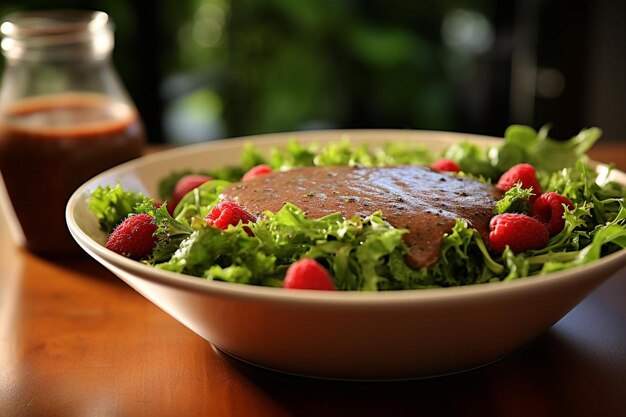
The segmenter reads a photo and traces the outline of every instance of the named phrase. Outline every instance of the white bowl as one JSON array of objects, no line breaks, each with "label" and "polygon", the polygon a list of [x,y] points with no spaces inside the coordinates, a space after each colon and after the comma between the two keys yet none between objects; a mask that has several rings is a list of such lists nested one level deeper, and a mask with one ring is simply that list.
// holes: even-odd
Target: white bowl
[{"label": "white bowl", "polygon": [[[261,150],[282,144],[294,136],[302,143],[315,142],[322,143],[348,135],[353,143],[369,142],[373,145],[393,140],[421,142],[435,151],[459,140],[468,139],[483,145],[497,143],[497,139],[455,133],[396,130],[354,130],[350,131],[326,131],[274,134],[212,142],[170,150],[140,158],[111,169],[92,179],[77,190],[68,203],[66,217],[71,233],[84,250],[133,288],[180,322],[218,348],[236,357],[261,366],[291,373],[328,378],[365,379],[396,379],[415,378],[451,373],[483,365],[508,355],[548,329],[574,307],[593,290],[626,264],[626,250],[612,254],[589,265],[547,275],[472,286],[376,293],[295,291],[218,282],[159,270],[118,255],[102,247],[106,237],[87,207],[89,192],[99,185],[122,183],[124,187],[155,195],[159,179],[173,170],[209,168],[237,163],[244,141],[253,141]],[[626,184],[626,174],[614,172],[615,179]]]}]

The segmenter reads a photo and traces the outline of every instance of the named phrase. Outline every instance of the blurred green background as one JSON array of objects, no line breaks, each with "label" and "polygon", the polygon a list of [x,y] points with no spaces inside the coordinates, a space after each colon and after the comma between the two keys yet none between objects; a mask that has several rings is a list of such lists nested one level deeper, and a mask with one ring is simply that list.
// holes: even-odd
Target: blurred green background
[{"label": "blurred green background", "polygon": [[604,129],[606,138],[626,140],[624,121],[626,102],[624,2],[571,0],[501,2],[485,0],[399,1],[301,0],[159,0],[152,2],[113,0],[2,0],[0,16],[14,11],[59,8],[93,9],[108,12],[117,26],[114,63],[146,123],[150,142],[192,143],[217,138],[272,132],[322,128],[398,128],[450,130],[500,136],[509,123],[525,123],[536,127],[552,122],[554,136],[569,137],[582,128],[594,124]]}]

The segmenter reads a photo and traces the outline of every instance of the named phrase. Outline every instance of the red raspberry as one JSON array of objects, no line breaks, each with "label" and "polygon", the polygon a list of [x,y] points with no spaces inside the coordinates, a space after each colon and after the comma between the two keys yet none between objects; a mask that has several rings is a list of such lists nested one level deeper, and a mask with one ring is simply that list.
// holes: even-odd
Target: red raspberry
[{"label": "red raspberry", "polygon": [[503,174],[496,185],[496,188],[504,192],[505,192],[514,187],[520,181],[523,189],[528,189],[532,188],[534,195],[531,196],[529,200],[532,204],[542,192],[541,188],[536,178],[535,169],[532,165],[525,163],[515,165]]},{"label": "red raspberry", "polygon": [[[215,205],[209,213],[205,216],[205,220],[210,225],[218,228],[224,230],[228,228],[228,225],[237,225],[240,221],[244,224],[251,222],[256,222],[256,218],[249,213],[235,202],[226,200],[228,201],[223,201]],[[252,233],[249,228],[245,227],[244,228],[251,237]]]},{"label": "red raspberry", "polygon": [[289,289],[331,290],[337,290],[328,272],[323,266],[313,259],[305,258],[292,264],[288,269],[283,283],[283,287]]},{"label": "red raspberry", "polygon": [[174,188],[172,196],[167,206],[168,211],[172,216],[176,207],[182,198],[189,192],[203,184],[208,181],[212,180],[212,178],[207,176],[201,175],[186,175],[179,179]]},{"label": "red raspberry", "polygon": [[565,211],[564,205],[571,209],[574,209],[574,204],[566,197],[554,192],[548,192],[539,196],[532,206],[531,211],[532,216],[545,223],[551,236],[558,234],[563,229],[565,222],[563,215]]},{"label": "red raspberry", "polygon": [[267,165],[262,164],[256,166],[252,168],[242,177],[242,181],[248,181],[258,176],[268,174],[273,172],[272,168]]},{"label": "red raspberry", "polygon": [[150,215],[144,213],[140,214],[132,215],[127,218],[111,232],[105,247],[117,253],[133,259],[140,259],[150,255],[156,244],[157,239],[153,235],[157,228]]},{"label": "red raspberry", "polygon": [[459,172],[462,170],[461,169],[455,162],[450,159],[440,159],[432,164],[431,167],[433,169],[442,172]]},{"label": "red raspberry", "polygon": [[536,219],[524,214],[510,213],[505,213],[493,217],[490,222],[490,227],[489,242],[491,249],[496,253],[503,252],[507,244],[514,253],[524,252],[533,249],[540,249],[547,245],[549,238],[549,233],[547,227],[542,223]]}]

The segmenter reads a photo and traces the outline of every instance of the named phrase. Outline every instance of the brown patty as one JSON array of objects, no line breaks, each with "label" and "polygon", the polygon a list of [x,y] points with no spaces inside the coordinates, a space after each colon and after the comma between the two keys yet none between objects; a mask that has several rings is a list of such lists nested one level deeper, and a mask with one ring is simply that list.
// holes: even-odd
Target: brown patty
[{"label": "brown patty", "polygon": [[365,217],[378,210],[382,211],[384,219],[395,227],[410,230],[403,238],[409,247],[409,252],[406,258],[407,264],[416,268],[433,265],[439,258],[444,234],[451,231],[457,218],[466,219],[469,225],[486,237],[488,233],[488,227],[499,193],[493,186],[468,178],[447,173],[440,173],[425,167],[408,165],[404,166],[367,168],[357,167],[305,167],[259,176],[249,181],[232,184],[222,192],[222,199],[233,200],[258,218],[266,210],[277,212],[285,203],[289,202],[301,208],[309,217],[318,218],[340,211],[346,219],[356,216]]}]

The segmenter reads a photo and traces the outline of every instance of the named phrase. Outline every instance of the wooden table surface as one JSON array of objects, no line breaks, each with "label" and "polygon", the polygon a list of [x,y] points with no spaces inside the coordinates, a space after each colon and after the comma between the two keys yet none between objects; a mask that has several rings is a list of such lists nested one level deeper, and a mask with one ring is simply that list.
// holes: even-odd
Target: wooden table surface
[{"label": "wooden table surface", "polygon": [[[85,416],[309,416],[419,415],[423,414],[469,416],[626,416],[626,268],[604,284],[546,333],[509,357],[483,368],[452,376],[405,382],[335,382],[294,377],[254,368],[225,356],[149,302],[90,258],[54,259],[36,256],[14,246],[7,233],[6,220],[0,221],[0,417],[29,416],[62,417]],[[620,168],[626,170],[626,144],[605,143],[592,150],[592,157],[602,161],[614,160]]]}]

